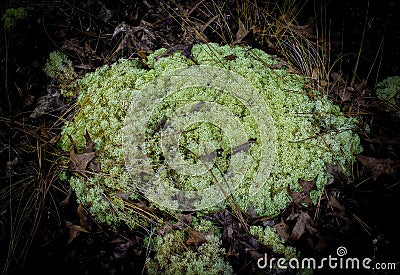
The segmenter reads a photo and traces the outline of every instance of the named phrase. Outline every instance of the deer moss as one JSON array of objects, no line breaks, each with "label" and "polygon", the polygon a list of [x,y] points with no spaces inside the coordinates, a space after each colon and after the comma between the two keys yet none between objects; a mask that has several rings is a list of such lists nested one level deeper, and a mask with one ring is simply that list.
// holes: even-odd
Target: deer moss
[{"label": "deer moss", "polygon": [[[261,190],[254,195],[249,191],[260,157],[260,150],[258,123],[238,100],[216,89],[206,89],[190,88],[175,94],[160,107],[156,111],[149,123],[148,137],[154,136],[162,117],[171,117],[178,102],[185,102],[189,99],[215,101],[225,106],[242,124],[247,136],[254,140],[250,146],[250,160],[245,161],[248,165],[242,184],[232,192],[232,196],[241,208],[246,210],[250,203],[257,215],[276,215],[289,204],[290,198],[287,192],[288,185],[293,190],[301,190],[299,179],[316,180],[317,189],[311,194],[314,201],[331,176],[326,171],[326,164],[339,165],[345,172],[349,173],[356,154],[361,153],[359,138],[356,133],[357,122],[355,118],[344,115],[336,105],[324,95],[306,88],[307,78],[288,72],[285,68],[276,69],[278,61],[272,56],[260,50],[243,47],[220,46],[212,43],[195,45],[192,49],[192,57],[188,58],[178,52],[159,58],[166,49],[159,49],[149,56],[144,66],[140,61],[120,59],[117,63],[103,67],[87,75],[77,83],[80,89],[76,112],[72,120],[63,127],[60,145],[64,150],[69,150],[71,143],[68,135],[72,136],[78,146],[84,149],[85,143],[84,135],[87,129],[96,146],[96,161],[101,162],[101,172],[92,173],[85,177],[74,175],[70,181],[79,201],[85,204],[99,221],[114,225],[122,221],[135,228],[140,220],[126,204],[126,197],[134,201],[139,195],[125,167],[123,144],[123,132],[124,120],[133,98],[141,92],[142,87],[159,76],[170,71],[196,65],[207,65],[232,70],[250,82],[264,100],[273,121],[276,138],[275,142],[276,150],[270,175],[265,178]],[[200,123],[179,137],[181,143],[197,155],[202,154],[197,142],[211,140],[218,153],[216,165],[218,171],[226,169],[229,158],[228,151],[232,149],[226,141],[222,131],[211,124]],[[175,177],[171,183],[184,190],[195,190],[209,186],[215,180],[215,176],[205,175],[196,178],[185,175],[167,174],[164,179]],[[163,161],[161,147],[156,144],[149,144],[148,153],[156,166]],[[198,158],[189,159],[191,154],[186,152],[187,161],[197,162]],[[211,211],[215,211],[225,206],[223,202]]]},{"label": "deer moss", "polygon": [[400,118],[400,76],[392,76],[386,78],[377,84],[376,91],[377,97],[384,102],[380,105],[381,109],[387,112],[392,113]]}]

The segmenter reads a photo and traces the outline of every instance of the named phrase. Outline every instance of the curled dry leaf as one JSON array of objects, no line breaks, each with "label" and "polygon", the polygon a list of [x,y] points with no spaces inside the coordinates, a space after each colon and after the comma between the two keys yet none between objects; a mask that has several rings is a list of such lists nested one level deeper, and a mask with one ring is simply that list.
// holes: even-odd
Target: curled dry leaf
[{"label": "curled dry leaf", "polygon": [[93,160],[95,156],[95,152],[88,153],[76,154],[73,148],[71,148],[70,153],[70,165],[69,167],[70,171],[74,171],[82,173],[84,175],[86,174],[86,170],[88,166],[89,162]]},{"label": "curled dry leaf", "polygon": [[81,203],[80,203],[77,209],[77,214],[78,216],[80,221],[80,225],[84,228],[85,228],[87,232],[89,232],[91,231],[91,227],[88,222],[87,216],[84,213],[84,209]]},{"label": "curled dry leaf", "polygon": [[67,244],[71,243],[76,237],[80,235],[80,233],[84,232],[85,233],[90,233],[85,227],[78,225],[76,225],[68,221],[66,221],[66,225],[69,230],[69,238],[67,242]]},{"label": "curled dry leaf", "polygon": [[99,173],[101,169],[100,163],[94,163],[93,160],[96,155],[94,151],[95,146],[95,142],[92,141],[87,130],[84,136],[86,141],[86,145],[85,152],[80,154],[75,153],[77,150],[77,146],[75,142],[71,136],[69,136],[72,146],[69,153],[70,157],[70,161],[69,170],[78,172],[85,175],[88,168]]}]

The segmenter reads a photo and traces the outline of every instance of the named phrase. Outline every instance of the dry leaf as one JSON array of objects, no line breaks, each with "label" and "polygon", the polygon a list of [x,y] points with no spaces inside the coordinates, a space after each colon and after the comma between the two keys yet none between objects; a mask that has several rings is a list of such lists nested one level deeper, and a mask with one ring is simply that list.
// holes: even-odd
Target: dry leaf
[{"label": "dry leaf", "polygon": [[83,212],[84,210],[82,204],[80,203],[77,209],[77,213],[80,220],[80,225],[88,231],[86,232],[90,232],[91,231],[91,227],[88,223],[88,221],[87,217]]},{"label": "dry leaf", "polygon": [[235,42],[234,40],[233,44],[237,44],[241,42],[249,33],[252,29],[247,29],[241,20],[240,19],[238,23],[239,27],[235,37]]},{"label": "dry leaf", "polygon": [[388,159],[377,159],[372,157],[368,157],[363,155],[361,155],[357,156],[357,158],[365,167],[372,175],[375,181],[380,175],[385,174],[393,175],[395,171],[395,168],[399,166],[400,164],[399,162],[394,160]]},{"label": "dry leaf", "polygon": [[188,231],[189,235],[189,239],[186,242],[186,244],[190,245],[194,245],[196,246],[200,245],[206,241],[206,236],[211,234],[213,233],[208,233],[200,232],[193,230],[189,228]]},{"label": "dry leaf", "polygon": [[312,205],[312,201],[310,195],[310,191],[316,189],[316,181],[315,179],[312,181],[299,180],[299,184],[303,187],[303,191],[299,192],[295,192],[290,190],[290,186],[287,187],[289,196],[292,197],[293,201],[296,206],[300,208],[303,204],[304,202],[307,206],[311,207]]},{"label": "dry leaf", "polygon": [[232,54],[230,55],[224,56],[224,59],[229,61],[230,60],[234,60],[238,57],[237,56]]},{"label": "dry leaf", "polygon": [[86,144],[85,153],[79,154],[75,153],[77,150],[77,146],[71,135],[69,135],[69,138],[73,147],[70,150],[70,165],[69,167],[70,171],[76,171],[85,175],[88,168],[94,171],[101,172],[100,163],[96,163],[92,162],[95,156],[94,147],[95,149],[95,142],[92,141],[88,132],[86,131],[85,136]]},{"label": "dry leaf", "polygon": [[290,229],[288,225],[284,222],[283,218],[281,218],[281,221],[277,224],[274,227],[274,228],[279,236],[281,236],[286,242],[289,239],[290,235],[289,230],[290,232]]},{"label": "dry leaf", "polygon": [[348,89],[340,89],[338,93],[340,98],[341,98],[342,102],[346,102],[351,100],[352,96],[352,92],[351,94]]},{"label": "dry leaf", "polygon": [[84,136],[85,137],[86,145],[86,151],[84,152],[89,153],[94,152],[95,144],[96,143],[92,141],[87,130],[86,131],[86,132]]},{"label": "dry leaf", "polygon": [[297,221],[291,233],[290,238],[293,240],[297,241],[305,232],[306,226],[312,223],[312,220],[308,213],[303,211],[300,211],[299,214]]},{"label": "dry leaf", "polygon": [[93,160],[95,156],[95,152],[76,154],[73,148],[71,148],[70,153],[70,164],[69,169],[72,171],[76,171],[81,173],[84,175],[86,174],[86,170],[88,166],[89,162]]},{"label": "dry leaf", "polygon": [[67,244],[71,243],[76,237],[80,235],[81,232],[88,233],[90,232],[82,226],[76,225],[68,221],[66,221],[66,225],[69,230],[69,238],[67,242]]}]

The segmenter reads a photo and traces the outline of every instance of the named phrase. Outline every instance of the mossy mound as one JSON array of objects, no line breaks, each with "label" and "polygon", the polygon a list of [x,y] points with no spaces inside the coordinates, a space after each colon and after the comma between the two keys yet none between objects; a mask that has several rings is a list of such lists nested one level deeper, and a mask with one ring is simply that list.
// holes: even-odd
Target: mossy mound
[{"label": "mossy mound", "polygon": [[400,118],[400,76],[392,76],[386,78],[377,84],[376,91],[378,98],[384,102],[380,106],[383,111],[391,113],[396,116]]},{"label": "mossy mound", "polygon": [[155,258],[147,260],[146,267],[148,274],[196,274],[200,275],[217,274],[233,274],[232,267],[224,260],[225,250],[221,246],[221,241],[216,237],[212,235],[207,235],[205,238],[205,242],[196,248],[186,245],[185,242],[186,237],[184,231],[172,231],[163,237],[157,236],[152,245],[152,246],[156,252]]},{"label": "mossy mound", "polygon": [[[64,150],[69,150],[71,144],[69,134],[80,148],[85,148],[85,136],[86,129],[96,144],[96,160],[101,163],[101,172],[90,174],[86,177],[75,175],[70,179],[70,183],[77,195],[78,200],[88,207],[90,211],[99,221],[114,225],[122,221],[134,228],[142,220],[135,213],[128,200],[138,199],[139,194],[125,166],[125,152],[123,146],[123,126],[129,107],[146,84],[174,70],[200,65],[217,67],[233,71],[248,81],[265,101],[265,107],[273,120],[275,149],[269,176],[265,176],[263,184],[259,192],[252,194],[249,190],[256,174],[263,149],[260,134],[259,123],[238,100],[217,89],[207,89],[191,88],[178,92],[163,102],[162,106],[156,109],[149,122],[146,136],[150,141],[146,149],[148,157],[152,158],[155,169],[164,162],[161,145],[153,140],[160,132],[160,120],[173,118],[173,109],[182,107],[182,102],[215,102],[226,107],[243,126],[245,133],[249,140],[250,161],[246,158],[247,170],[243,174],[242,184],[232,192],[233,197],[240,207],[246,210],[250,203],[258,215],[276,215],[289,204],[290,198],[287,193],[288,186],[293,190],[302,190],[298,180],[316,180],[317,189],[312,194],[314,201],[330,177],[326,170],[326,164],[337,165],[349,173],[356,154],[361,152],[359,138],[355,132],[357,120],[351,117],[347,117],[325,96],[305,88],[306,78],[272,66],[279,62],[273,57],[260,50],[243,47],[220,46],[211,43],[195,45],[192,49],[191,58],[186,58],[179,51],[167,56],[161,56],[166,50],[161,48],[149,56],[144,64],[136,60],[121,60],[110,66],[105,66],[79,80],[80,93],[77,102],[77,110],[72,121],[66,123],[63,129],[60,144]],[[217,174],[223,175],[229,165],[232,150],[221,131],[215,125],[204,123],[187,125],[189,129],[180,135],[179,140],[187,150],[181,153],[188,162],[199,163],[199,157],[192,157],[204,153],[195,143],[209,141],[216,153],[214,172],[196,177],[176,174],[172,171],[167,171],[162,175],[166,181],[173,178],[168,184],[174,184],[182,190],[193,190],[205,188],[221,178]],[[222,202],[209,211],[215,211],[224,206]]]}]

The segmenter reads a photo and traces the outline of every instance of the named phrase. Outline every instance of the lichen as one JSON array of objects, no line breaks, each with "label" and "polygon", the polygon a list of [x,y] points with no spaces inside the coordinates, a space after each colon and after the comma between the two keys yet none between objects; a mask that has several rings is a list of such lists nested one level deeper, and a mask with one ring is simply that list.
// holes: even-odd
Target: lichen
[{"label": "lichen", "polygon": [[197,247],[191,247],[185,244],[185,232],[180,230],[170,232],[163,237],[157,236],[155,240],[153,240],[153,248],[156,252],[155,256],[151,259],[149,258],[146,263],[146,267],[148,274],[194,274],[198,275],[219,274],[233,274],[233,269],[224,259],[225,250],[221,246],[221,241],[216,237],[212,235],[206,235],[206,242]]},{"label": "lichen", "polygon": [[264,228],[260,226],[250,226],[250,234],[254,236],[260,243],[270,248],[273,252],[278,254],[284,257],[288,260],[292,258],[296,258],[297,256],[296,248],[286,245],[284,240],[279,236],[273,228],[268,226]]},{"label": "lichen", "polygon": [[[121,60],[110,66],[105,66],[79,80],[78,85],[81,91],[77,101],[77,111],[73,119],[63,127],[60,145],[66,151],[71,145],[68,135],[72,136],[78,146],[84,149],[85,143],[84,134],[87,129],[96,145],[97,161],[101,162],[101,173],[90,175],[88,179],[76,176],[70,182],[77,194],[78,200],[89,206],[92,214],[101,221],[114,225],[122,221],[132,225],[137,224],[135,215],[131,215],[120,195],[125,194],[134,199],[138,197],[138,193],[125,168],[122,129],[125,117],[132,99],[141,92],[142,87],[164,73],[196,64],[213,66],[232,70],[248,80],[265,100],[267,109],[272,117],[276,133],[276,153],[270,175],[266,178],[260,191],[254,194],[249,191],[254,178],[260,156],[259,131],[257,122],[241,103],[233,97],[217,89],[203,89],[197,88],[185,89],[169,97],[154,113],[148,125],[147,137],[152,140],[158,135],[157,129],[163,116],[172,117],[174,108],[181,106],[178,102],[205,100],[222,104],[240,120],[247,136],[255,140],[250,147],[251,159],[243,159],[243,163],[249,163],[242,184],[231,194],[239,206],[246,210],[250,202],[258,215],[276,215],[289,204],[290,198],[287,193],[287,185],[293,190],[301,190],[299,179],[310,180],[317,179],[317,190],[312,192],[314,201],[330,177],[326,170],[326,164],[339,165],[345,172],[350,173],[355,154],[361,152],[359,138],[355,132],[357,123],[355,118],[345,116],[326,96],[305,88],[306,78],[290,73],[283,69],[270,69],[269,66],[277,62],[273,57],[260,50],[243,47],[220,46],[211,43],[195,45],[192,50],[193,60],[187,58],[178,52],[162,58],[155,58],[166,50],[158,50],[149,56],[146,69],[136,60]],[[224,171],[229,161],[229,146],[219,128],[206,123],[198,123],[179,137],[181,146],[189,149],[181,152],[189,162],[198,163],[200,159],[192,156],[205,154],[197,143],[211,139],[213,148],[217,148],[216,168],[210,174],[193,177],[186,175],[177,175],[164,171],[165,175],[164,180],[173,179],[168,183],[184,190],[194,190],[206,187],[221,179],[219,171]],[[163,161],[161,145],[149,142],[147,150],[156,168]],[[228,54],[236,58],[225,59]],[[240,168],[240,162],[235,165]]]},{"label": "lichen", "polygon": [[72,61],[62,52],[57,50],[50,53],[49,58],[46,63],[43,70],[46,75],[47,76],[52,79],[55,84],[59,85],[62,95],[68,100],[76,96],[76,81],[78,76],[74,70]]},{"label": "lichen", "polygon": [[378,98],[384,102],[380,106],[382,110],[392,113],[397,116],[400,116],[400,76],[391,76],[378,83],[376,87],[376,93]]},{"label": "lichen", "polygon": [[26,17],[27,16],[27,12],[26,11],[23,7],[20,7],[16,9],[15,8],[11,8],[7,9],[2,18],[4,29],[9,31],[10,30],[16,25],[16,22]]}]

